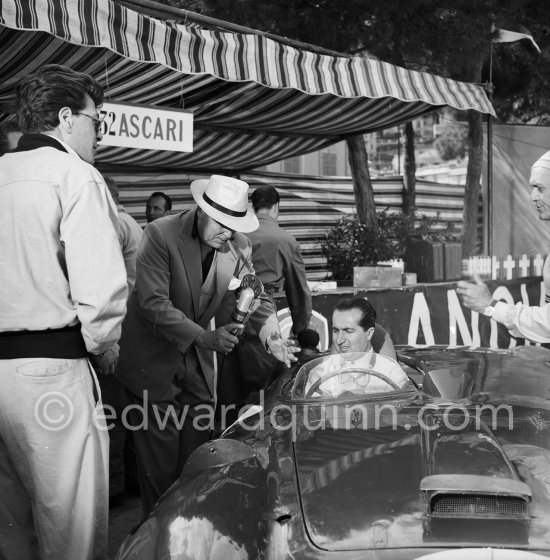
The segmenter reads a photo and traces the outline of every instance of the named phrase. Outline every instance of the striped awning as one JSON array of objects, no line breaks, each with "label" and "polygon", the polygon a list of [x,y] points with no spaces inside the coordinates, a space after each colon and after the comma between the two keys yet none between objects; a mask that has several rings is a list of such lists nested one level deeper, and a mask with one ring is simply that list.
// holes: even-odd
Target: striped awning
[{"label": "striped awning", "polygon": [[331,56],[293,47],[260,34],[235,33],[155,19],[108,0],[1,0],[0,5],[0,119],[5,119],[13,106],[15,85],[23,76],[47,63],[64,64],[94,76],[106,87],[107,99],[115,102],[144,104],[162,108],[181,108],[194,112],[194,152],[186,153],[103,147],[98,156],[98,164],[119,168],[182,169],[197,171],[240,171],[322,148],[352,135],[392,127],[443,106],[494,114],[492,107],[481,87],[399,67],[360,56]]}]

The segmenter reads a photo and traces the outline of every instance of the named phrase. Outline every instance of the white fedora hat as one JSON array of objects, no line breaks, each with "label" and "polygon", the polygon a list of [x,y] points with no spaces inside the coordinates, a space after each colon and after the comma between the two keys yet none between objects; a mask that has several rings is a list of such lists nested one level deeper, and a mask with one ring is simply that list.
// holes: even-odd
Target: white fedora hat
[{"label": "white fedora hat", "polygon": [[201,209],[209,216],[223,225],[237,232],[248,233],[256,230],[260,224],[248,202],[248,193],[249,185],[245,182],[234,178],[218,175],[212,175],[208,180],[204,179],[192,181],[190,188],[193,197]]}]

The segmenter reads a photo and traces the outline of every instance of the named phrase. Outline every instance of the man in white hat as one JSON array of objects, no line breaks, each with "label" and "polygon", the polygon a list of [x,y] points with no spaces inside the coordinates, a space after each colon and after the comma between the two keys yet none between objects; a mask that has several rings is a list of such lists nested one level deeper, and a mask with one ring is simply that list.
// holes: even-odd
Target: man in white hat
[{"label": "man in white hat", "polygon": [[[490,317],[500,323],[504,324],[512,336],[526,338],[535,342],[546,343],[550,342],[550,255],[544,265],[543,273],[546,295],[546,303],[542,306],[528,306],[520,302],[513,305],[500,301],[494,300],[490,291],[486,284],[481,281],[478,275],[474,275],[474,282],[458,281],[457,291],[466,307]],[[533,165],[529,182],[531,187],[531,201],[534,205],[540,220],[550,220],[550,151],[541,156]]]},{"label": "man in white hat", "polygon": [[[138,461],[138,473],[144,510],[149,510],[158,497],[176,480],[190,453],[211,438],[216,400],[217,361],[221,361],[240,341],[234,333],[242,330],[242,325],[232,323],[212,328],[211,320],[235,301],[234,290],[243,276],[254,272],[251,259],[251,243],[244,234],[258,228],[258,221],[248,203],[248,184],[235,178],[213,175],[210,179],[193,181],[190,189],[197,205],[191,210],[157,219],[146,226],[138,254],[135,290],[129,299],[127,316],[123,324],[119,362],[116,374],[126,388],[130,405],[128,419],[138,430],[132,428]],[[248,323],[259,336],[267,351],[289,366],[297,349],[283,343],[273,305],[264,293],[258,308],[251,315]]]}]

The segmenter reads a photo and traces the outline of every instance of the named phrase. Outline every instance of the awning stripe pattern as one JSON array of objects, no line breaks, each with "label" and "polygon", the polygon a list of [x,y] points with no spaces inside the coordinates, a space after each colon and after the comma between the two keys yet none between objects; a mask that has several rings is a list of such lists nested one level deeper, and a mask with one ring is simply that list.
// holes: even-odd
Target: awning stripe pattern
[{"label": "awning stripe pattern", "polygon": [[[397,125],[439,107],[448,105],[461,110],[473,109],[484,113],[495,114],[483,89],[479,86],[412,71],[363,57],[331,56],[295,48],[259,34],[239,34],[154,19],[108,0],[3,0],[0,5],[0,105],[13,106],[15,86],[22,76],[47,63],[65,64],[93,75],[106,86],[108,100],[184,109],[194,112],[195,154],[168,152],[161,155],[151,153],[149,160],[135,150],[127,150],[128,162],[157,166],[159,158],[168,167],[214,170],[222,167],[231,170],[249,169],[275,161],[284,150],[280,144],[293,136],[295,156],[351,135],[369,132]],[[234,148],[257,143],[265,147],[250,158],[251,149],[242,149],[231,162],[200,143],[200,135],[206,132],[226,139],[220,143],[227,147],[230,137]],[[101,162],[112,163],[118,160],[119,149],[103,148]],[[266,150],[265,136],[272,136],[273,150]]]},{"label": "awning stripe pattern", "polygon": [[[299,240],[309,280],[319,280],[327,277],[326,260],[322,253],[321,245],[327,232],[339,219],[356,211],[355,199],[351,177],[319,177],[260,172],[240,175],[253,189],[262,185],[271,185],[278,189],[281,196],[279,223]],[[203,174],[172,173],[136,174],[130,170],[118,171],[110,173],[116,181],[120,189],[121,200],[127,212],[144,225],[146,199],[154,192],[160,190],[170,195],[173,202],[173,211],[178,212],[192,207],[194,203],[189,187],[192,180],[208,177]],[[463,224],[464,185],[442,184],[417,180],[417,212],[437,221],[433,228],[434,232],[445,232],[451,223],[455,233],[461,232]],[[377,211],[386,210],[392,213],[399,213],[402,209],[403,183],[401,177],[373,179],[374,198]]]}]

